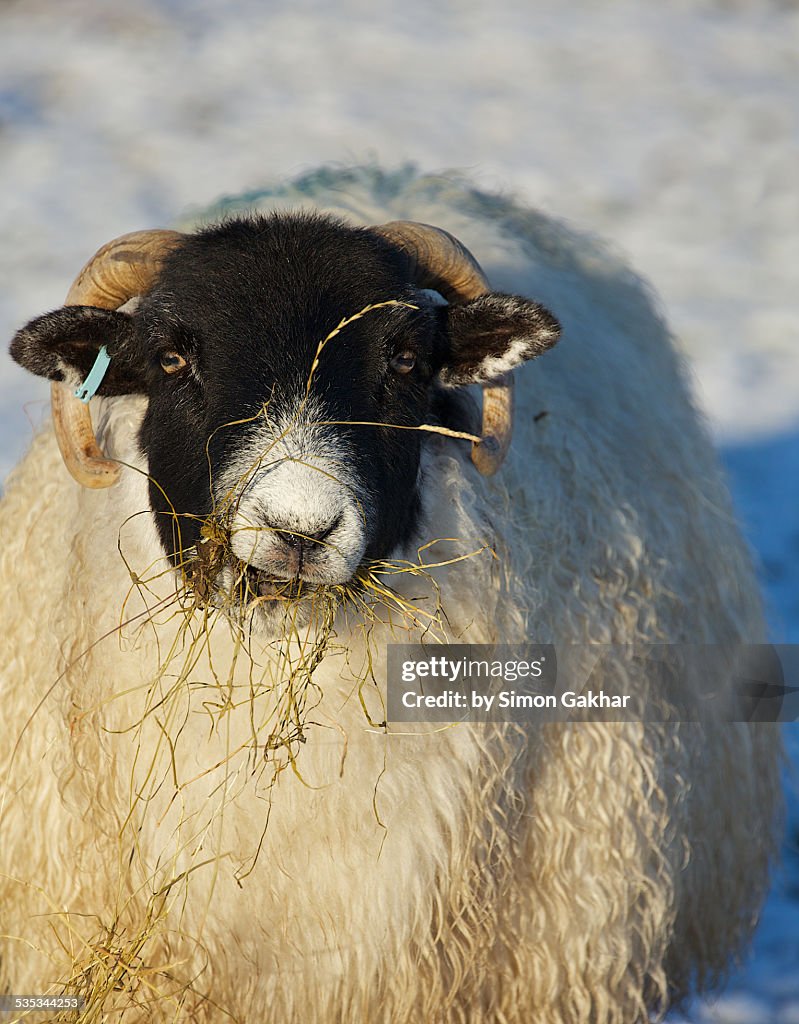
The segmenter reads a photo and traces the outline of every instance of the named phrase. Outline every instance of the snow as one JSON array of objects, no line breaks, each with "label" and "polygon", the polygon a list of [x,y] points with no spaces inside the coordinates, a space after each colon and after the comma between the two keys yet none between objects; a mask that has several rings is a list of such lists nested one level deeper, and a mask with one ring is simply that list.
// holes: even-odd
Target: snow
[{"label": "snow", "polygon": [[[391,167],[412,160],[425,170],[464,168],[481,186],[509,190],[544,210],[611,239],[656,286],[677,335],[693,362],[697,392],[720,445],[739,512],[762,565],[774,640],[799,643],[799,233],[799,4],[794,0],[675,0],[655,6],[628,0],[497,0],[407,0],[403,3],[233,0],[145,0],[123,7],[112,0],[8,0],[0,6],[0,331],[6,339],[29,317],[59,305],[76,270],[98,245],[123,231],[169,224],[193,206],[325,163],[376,160]],[[686,1019],[697,1022],[799,1022],[799,804],[794,795],[784,867],[765,912],[752,957],[718,1001],[694,1006]],[[0,480],[17,460],[46,411],[47,388],[15,367],[0,353]],[[799,724],[786,728],[799,774]]]}]

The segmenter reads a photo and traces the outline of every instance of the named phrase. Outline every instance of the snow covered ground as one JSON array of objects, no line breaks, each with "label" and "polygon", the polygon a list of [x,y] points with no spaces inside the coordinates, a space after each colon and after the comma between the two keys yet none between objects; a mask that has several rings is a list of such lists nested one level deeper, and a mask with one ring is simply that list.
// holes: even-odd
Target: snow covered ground
[{"label": "snow covered ground", "polygon": [[[123,8],[116,0],[4,0],[0,7],[0,336],[7,338],[28,317],[60,304],[74,272],[100,243],[126,230],[167,224],[191,207],[327,161],[417,162],[424,170],[465,169],[484,187],[509,189],[549,212],[610,238],[655,285],[695,368],[696,386],[722,450],[740,513],[761,559],[775,640],[799,642],[799,191],[799,6],[795,0],[672,0],[660,6],[628,0],[405,0],[401,5],[362,0],[268,0],[143,0]],[[753,956],[716,1004],[695,1005],[686,1019],[698,1022],[799,1024],[799,802],[794,798],[787,862],[766,911]],[[47,389],[13,366],[0,353],[0,480],[17,460],[44,412]],[[799,773],[799,724],[787,729]]]}]

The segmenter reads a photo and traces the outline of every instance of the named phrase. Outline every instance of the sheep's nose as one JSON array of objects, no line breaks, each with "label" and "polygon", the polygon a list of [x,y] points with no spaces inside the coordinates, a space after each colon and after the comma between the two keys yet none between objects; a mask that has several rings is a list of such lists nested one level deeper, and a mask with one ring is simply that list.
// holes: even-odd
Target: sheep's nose
[{"label": "sheep's nose", "polygon": [[368,540],[364,507],[351,486],[343,484],[335,474],[341,474],[340,464],[331,462],[328,468],[287,460],[267,469],[247,483],[234,507],[229,523],[231,549],[236,558],[272,580],[289,580],[299,577],[322,584],[339,584],[351,579],[364,555]]},{"label": "sheep's nose", "polygon": [[329,540],[341,523],[341,515],[338,515],[321,528],[317,527],[313,532],[302,532],[295,526],[289,529],[284,525],[270,524],[268,528],[273,539],[277,544],[270,557],[271,568],[278,577],[295,578],[302,574],[304,566],[316,564],[333,542]]},{"label": "sheep's nose", "polygon": [[318,546],[323,545],[340,523],[340,515],[329,524],[313,533],[305,533],[293,532],[275,527],[274,531],[283,543],[303,557],[314,552]]}]

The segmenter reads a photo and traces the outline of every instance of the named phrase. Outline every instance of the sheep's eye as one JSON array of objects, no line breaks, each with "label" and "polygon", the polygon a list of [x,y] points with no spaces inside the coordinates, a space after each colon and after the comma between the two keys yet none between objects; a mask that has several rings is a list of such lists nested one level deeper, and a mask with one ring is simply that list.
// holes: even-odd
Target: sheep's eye
[{"label": "sheep's eye", "polygon": [[409,350],[403,350],[395,355],[391,361],[391,365],[394,370],[399,373],[409,373],[414,367],[416,363],[416,354]]},{"label": "sheep's eye", "polygon": [[160,365],[164,372],[170,374],[175,373],[186,367],[187,363],[186,359],[178,353],[174,351],[168,351],[160,354]]}]

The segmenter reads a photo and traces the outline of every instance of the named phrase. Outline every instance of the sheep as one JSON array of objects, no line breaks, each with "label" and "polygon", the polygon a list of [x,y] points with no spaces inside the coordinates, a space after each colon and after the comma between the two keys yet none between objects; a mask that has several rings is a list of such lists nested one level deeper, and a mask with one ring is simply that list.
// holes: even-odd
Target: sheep
[{"label": "sheep", "polygon": [[[0,991],[72,991],[87,997],[90,1019],[232,1021],[518,1022],[632,1024],[718,982],[749,938],[764,895],[779,824],[778,735],[768,723],[653,721],[645,712],[659,697],[638,661],[614,665],[642,713],[627,722],[464,723],[448,728],[385,724],[385,649],[392,642],[655,644],[756,644],[765,634],[758,589],[714,455],[690,397],[683,365],[648,288],[604,245],[510,199],[481,192],[461,180],[363,170],[319,171],[295,183],[226,204],[221,221],[194,234],[148,233],[110,244],[101,277],[95,260],[78,277],[65,307],[22,328],[11,346],[15,359],[53,382],[54,419],[7,482],[0,556],[4,741],[0,755]],[[71,396],[105,343],[112,359],[91,413]],[[469,384],[484,386],[483,421],[476,420]],[[517,412],[509,449],[508,421],[513,377]],[[686,677],[683,699],[696,702],[695,679]]]}]

